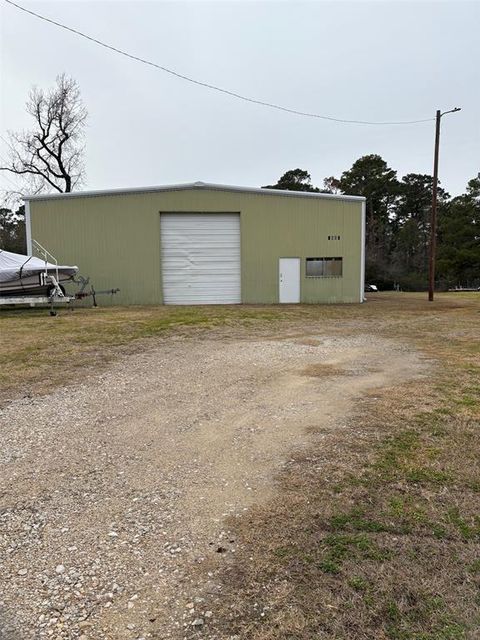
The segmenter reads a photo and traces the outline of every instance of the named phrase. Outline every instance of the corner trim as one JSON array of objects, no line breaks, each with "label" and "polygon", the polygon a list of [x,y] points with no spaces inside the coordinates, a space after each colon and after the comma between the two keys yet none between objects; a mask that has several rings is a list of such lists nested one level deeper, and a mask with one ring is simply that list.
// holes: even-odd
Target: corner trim
[{"label": "corner trim", "polygon": [[31,256],[33,253],[31,226],[30,202],[27,200],[25,200],[25,217],[26,233],[27,255]]},{"label": "corner trim", "polygon": [[361,218],[361,246],[360,269],[360,303],[365,302],[365,293],[364,295],[365,287],[365,253],[366,231],[366,202],[365,199],[362,203]]}]

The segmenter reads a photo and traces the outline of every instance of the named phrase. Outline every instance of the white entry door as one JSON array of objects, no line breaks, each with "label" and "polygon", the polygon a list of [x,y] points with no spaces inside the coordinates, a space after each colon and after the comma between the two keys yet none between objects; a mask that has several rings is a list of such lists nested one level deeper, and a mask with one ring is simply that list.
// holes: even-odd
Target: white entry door
[{"label": "white entry door", "polygon": [[300,303],[300,258],[279,258],[279,303]]}]

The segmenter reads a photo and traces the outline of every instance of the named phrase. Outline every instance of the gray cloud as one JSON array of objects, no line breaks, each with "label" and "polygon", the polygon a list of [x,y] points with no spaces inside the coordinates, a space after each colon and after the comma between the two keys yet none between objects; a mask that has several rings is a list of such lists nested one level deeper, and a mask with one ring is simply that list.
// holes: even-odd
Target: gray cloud
[{"label": "gray cloud", "polygon": [[[480,97],[479,2],[130,2],[23,2],[24,6],[126,50],[193,77],[259,99],[298,109],[349,119],[376,120],[401,120],[434,117],[435,109],[462,106],[462,113],[444,117],[439,171],[442,184],[454,195],[480,170],[480,127],[478,117]],[[310,170],[315,184],[348,168],[359,155],[379,152],[401,175],[409,171],[431,173],[433,149],[433,122],[402,127],[339,124],[287,114],[239,101],[191,84],[119,56],[1,3],[1,92],[0,133],[30,125],[23,107],[30,85],[49,86],[63,70],[77,79],[90,114],[87,136],[87,188],[108,188],[200,180],[256,186],[273,182],[286,170],[298,166]],[[5,145],[0,141],[0,153],[5,156]]]}]

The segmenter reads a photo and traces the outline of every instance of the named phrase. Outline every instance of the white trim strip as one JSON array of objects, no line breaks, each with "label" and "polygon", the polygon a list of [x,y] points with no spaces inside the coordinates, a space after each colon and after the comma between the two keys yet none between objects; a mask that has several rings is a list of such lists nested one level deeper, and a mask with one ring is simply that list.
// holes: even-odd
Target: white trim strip
[{"label": "white trim strip", "polygon": [[365,302],[365,253],[366,231],[366,201],[364,198],[362,203],[361,222],[361,247],[360,270],[360,302]]},{"label": "white trim strip", "polygon": [[24,196],[25,202],[39,200],[69,199],[72,198],[144,193],[156,192],[192,190],[209,190],[260,194],[265,195],[272,195],[288,197],[303,197],[349,201],[365,201],[365,197],[357,196],[293,191],[270,189],[266,189],[255,187],[247,187],[199,182],[190,183],[119,189],[47,194],[28,195]]},{"label": "white trim strip", "polygon": [[27,255],[31,256],[33,253],[32,238],[31,225],[30,204],[28,200],[25,200],[25,217],[26,235]]}]

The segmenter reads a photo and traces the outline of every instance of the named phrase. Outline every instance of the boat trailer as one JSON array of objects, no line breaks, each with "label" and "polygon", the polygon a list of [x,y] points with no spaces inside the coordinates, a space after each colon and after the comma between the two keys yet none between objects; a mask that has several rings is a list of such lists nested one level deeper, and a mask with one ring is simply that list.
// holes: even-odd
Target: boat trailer
[{"label": "boat trailer", "polygon": [[113,296],[121,290],[117,288],[97,291],[91,284],[89,290],[86,289],[90,279],[81,277],[73,280],[76,284],[80,285],[80,289],[72,295],[65,293],[63,289],[54,276],[48,273],[44,277],[44,284],[51,284],[49,295],[30,295],[0,296],[0,306],[7,306],[26,305],[33,307],[40,305],[48,305],[50,309],[49,313],[52,317],[57,315],[56,306],[60,304],[65,304],[69,305],[70,310],[74,310],[74,303],[79,300],[83,300],[90,297],[93,299],[93,307],[98,307],[96,296],[108,294]]},{"label": "boat trailer", "polygon": [[82,276],[78,276],[79,277],[72,280],[81,288],[74,294],[73,299],[76,300],[81,300],[90,297],[93,299],[93,307],[98,307],[96,299],[96,295],[114,295],[120,291],[120,288],[115,288],[103,290],[95,290],[91,283],[88,291],[86,289],[90,282],[90,277],[85,278]]}]

